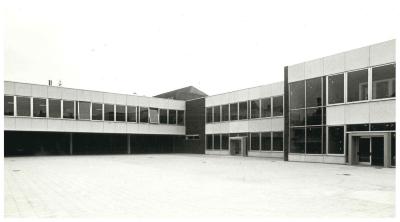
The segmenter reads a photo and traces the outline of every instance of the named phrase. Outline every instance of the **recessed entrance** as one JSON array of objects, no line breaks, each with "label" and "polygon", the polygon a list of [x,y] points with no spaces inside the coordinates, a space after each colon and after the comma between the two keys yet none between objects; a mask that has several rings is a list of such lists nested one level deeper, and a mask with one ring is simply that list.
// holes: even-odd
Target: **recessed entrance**
[{"label": "recessed entrance", "polygon": [[246,144],[244,143],[246,142],[245,137],[230,137],[229,140],[230,141],[229,144],[230,155],[238,155],[247,156]]},{"label": "recessed entrance", "polygon": [[358,164],[363,165],[381,166],[390,167],[391,163],[391,156],[390,152],[391,150],[391,146],[390,133],[381,132],[377,133],[373,132],[350,132],[349,135],[349,164],[352,165]]}]

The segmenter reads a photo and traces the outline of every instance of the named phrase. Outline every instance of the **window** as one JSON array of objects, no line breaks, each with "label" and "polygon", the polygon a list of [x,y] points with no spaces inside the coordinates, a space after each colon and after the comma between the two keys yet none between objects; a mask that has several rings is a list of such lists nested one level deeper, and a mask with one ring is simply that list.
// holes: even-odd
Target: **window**
[{"label": "window", "polygon": [[269,132],[265,132],[261,133],[261,150],[271,150],[271,133]]},{"label": "window", "polygon": [[212,149],[213,147],[213,135],[211,134],[210,134],[206,135],[207,148],[206,146],[207,149]]},{"label": "window", "polygon": [[397,133],[393,132],[391,134],[391,164],[392,166],[396,166],[396,134]]},{"label": "window", "polygon": [[348,99],[347,97],[348,102],[358,101],[367,100],[368,98],[368,71],[366,68],[365,70],[361,70],[348,73],[348,88],[347,86],[348,94]]},{"label": "window", "polygon": [[81,120],[90,120],[90,102],[87,102],[79,101],[78,105],[79,109],[78,112],[79,112],[78,114],[78,118]]},{"label": "window", "polygon": [[396,68],[394,64],[390,64],[392,65],[388,65],[379,67],[372,68],[372,98],[375,99],[386,98],[395,97],[395,68]]},{"label": "window", "polygon": [[239,118],[240,120],[245,119],[247,119],[247,101],[243,102],[240,102],[239,105]]},{"label": "window", "polygon": [[234,104],[230,104],[230,118],[231,122],[233,120],[238,120],[238,104],[236,103],[232,103]]},{"label": "window", "polygon": [[174,126],[177,122],[176,110],[169,110],[169,124],[174,124]]},{"label": "window", "polygon": [[344,74],[338,74],[340,75],[328,76],[328,102],[329,104],[342,103],[344,102]]},{"label": "window", "polygon": [[306,121],[307,125],[321,125],[322,123],[322,108],[308,108],[306,111]]},{"label": "window", "polygon": [[4,96],[4,115],[10,116],[14,116],[14,97],[12,96]]},{"label": "window", "polygon": [[103,120],[103,105],[98,103],[92,103],[92,120]]},{"label": "window", "polygon": [[113,121],[115,120],[114,115],[115,117],[114,112],[114,105],[110,104],[104,104],[104,120],[107,121]]},{"label": "window", "polygon": [[283,151],[283,132],[275,132],[271,133],[273,134],[273,150],[276,151]]},{"label": "window", "polygon": [[250,149],[253,150],[260,150],[260,134],[258,133],[250,133],[251,145]]},{"label": "window", "polygon": [[229,148],[229,134],[222,134],[221,137],[222,142],[221,147],[221,149],[226,150],[230,149]]},{"label": "window", "polygon": [[305,81],[297,81],[299,82],[294,82],[289,85],[290,107],[290,109],[293,109],[304,108],[305,104]]},{"label": "window", "polygon": [[260,118],[260,100],[254,100],[252,101],[251,102],[251,115],[250,113],[251,118]]},{"label": "window", "polygon": [[167,124],[168,122],[168,110],[166,109],[160,109],[160,124]]},{"label": "window", "polygon": [[126,118],[125,120],[125,105],[116,105],[116,121],[121,121],[125,122]]},{"label": "window", "polygon": [[149,112],[150,110],[149,115],[150,113],[149,117],[149,121],[150,123],[154,123],[158,124],[159,120],[159,112],[157,108],[149,108]]},{"label": "window", "polygon": [[321,106],[322,104],[322,95],[321,78],[319,77],[317,78],[315,78],[306,80],[306,107],[312,107]]},{"label": "window", "polygon": [[227,103],[226,105],[222,105],[222,121],[229,121],[229,106]]},{"label": "window", "polygon": [[212,123],[213,119],[213,114],[212,114],[213,112],[212,107],[207,107],[206,110],[206,122],[208,123]]},{"label": "window", "polygon": [[137,122],[137,107],[135,106],[127,106],[127,121],[130,122]]},{"label": "window", "polygon": [[350,124],[352,125],[347,125],[347,131],[369,131],[369,124]]},{"label": "window", "polygon": [[199,140],[200,138],[201,137],[197,134],[193,135],[186,135],[185,139],[188,140]]},{"label": "window", "polygon": [[213,149],[215,150],[219,150],[220,148],[220,135],[218,134],[214,134],[214,140],[213,138],[214,145]]},{"label": "window", "polygon": [[147,123],[149,122],[148,109],[147,107],[139,107],[140,123]]},{"label": "window", "polygon": [[271,115],[271,98],[265,98],[261,100],[261,117],[270,117]]},{"label": "window", "polygon": [[46,117],[46,99],[38,98],[33,98],[33,116],[36,117]]},{"label": "window", "polygon": [[63,100],[63,118],[72,119],[74,119],[74,101],[69,101]]},{"label": "window", "polygon": [[344,127],[342,126],[331,126],[333,127],[328,127],[328,153],[331,154],[344,154]]},{"label": "window", "polygon": [[17,116],[31,116],[31,99],[28,97],[16,97],[17,105]]},{"label": "window", "polygon": [[321,154],[322,152],[322,128],[320,127],[309,127],[307,128],[306,149],[306,153],[309,154]]},{"label": "window", "polygon": [[290,113],[290,125],[293,126],[304,126],[305,124],[305,110],[303,109],[299,109],[301,110],[291,110]]},{"label": "window", "polygon": [[178,125],[179,125],[183,126],[185,121],[184,120],[185,117],[184,112],[183,110],[178,110],[178,114],[177,112],[178,116],[177,119]]},{"label": "window", "polygon": [[49,107],[49,117],[52,118],[61,118],[61,100],[57,99],[48,99]]},{"label": "window", "polygon": [[389,123],[377,123],[371,124],[371,131],[386,131],[395,130],[395,123],[393,122]]},{"label": "window", "polygon": [[276,96],[278,97],[273,97],[273,116],[283,116],[283,96]]},{"label": "window", "polygon": [[214,122],[220,122],[221,117],[220,114],[221,116],[220,106],[216,106],[214,107],[213,108],[214,118]]},{"label": "window", "polygon": [[292,128],[290,132],[290,152],[293,153],[304,153],[305,151],[305,129],[303,128]]}]

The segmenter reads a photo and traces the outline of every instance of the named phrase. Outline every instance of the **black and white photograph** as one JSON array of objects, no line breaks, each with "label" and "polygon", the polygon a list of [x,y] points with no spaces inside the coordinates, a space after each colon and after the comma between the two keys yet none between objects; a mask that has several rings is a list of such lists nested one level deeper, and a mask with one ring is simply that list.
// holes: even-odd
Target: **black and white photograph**
[{"label": "black and white photograph", "polygon": [[154,0],[6,0],[1,3],[3,23],[2,35],[3,51],[1,66],[3,74],[3,155],[3,220],[75,219],[136,220],[193,220],[238,221],[279,219],[291,221],[317,219],[357,221],[362,219],[395,221],[399,213],[396,176],[396,79],[396,44],[399,33],[400,5],[396,0],[335,0],[230,1]]}]

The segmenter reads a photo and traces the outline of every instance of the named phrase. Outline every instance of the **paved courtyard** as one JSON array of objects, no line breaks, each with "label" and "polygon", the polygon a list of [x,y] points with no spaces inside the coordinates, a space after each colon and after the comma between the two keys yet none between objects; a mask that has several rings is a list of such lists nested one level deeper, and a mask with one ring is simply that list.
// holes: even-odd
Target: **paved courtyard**
[{"label": "paved courtyard", "polygon": [[271,159],[233,157],[229,156],[179,155],[102,155],[97,156],[58,156],[5,158],[5,217],[193,217],[263,217],[267,216],[280,217],[394,217],[395,207],[395,169],[327,164],[287,162]]}]

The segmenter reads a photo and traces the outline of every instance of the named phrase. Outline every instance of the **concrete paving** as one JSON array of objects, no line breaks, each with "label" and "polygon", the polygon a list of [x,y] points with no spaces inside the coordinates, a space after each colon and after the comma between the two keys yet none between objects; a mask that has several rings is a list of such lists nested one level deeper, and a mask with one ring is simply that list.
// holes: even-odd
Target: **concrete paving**
[{"label": "concrete paving", "polygon": [[21,157],[5,158],[5,217],[165,217],[393,217],[395,213],[395,169],[311,163],[287,162],[273,159],[202,155],[101,155],[97,156],[67,156]]}]

